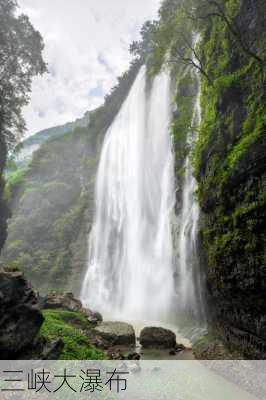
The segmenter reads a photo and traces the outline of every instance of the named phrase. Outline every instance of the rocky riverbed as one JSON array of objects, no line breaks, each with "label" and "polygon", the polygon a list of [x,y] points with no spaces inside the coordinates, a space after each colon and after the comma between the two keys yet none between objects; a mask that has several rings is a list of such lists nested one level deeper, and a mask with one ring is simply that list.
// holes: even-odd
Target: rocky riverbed
[{"label": "rocky riverbed", "polygon": [[[1,271],[0,282],[0,307],[1,312],[0,327],[0,349],[2,358],[35,358],[48,359],[84,357],[115,359],[192,359],[192,352],[188,345],[177,341],[176,334],[172,331],[163,327],[149,326],[135,327],[130,323],[122,321],[103,321],[103,317],[99,312],[83,307],[81,302],[70,293],[62,293],[52,292],[42,298],[34,291],[21,272],[11,272]],[[81,347],[75,344],[81,340]]]}]

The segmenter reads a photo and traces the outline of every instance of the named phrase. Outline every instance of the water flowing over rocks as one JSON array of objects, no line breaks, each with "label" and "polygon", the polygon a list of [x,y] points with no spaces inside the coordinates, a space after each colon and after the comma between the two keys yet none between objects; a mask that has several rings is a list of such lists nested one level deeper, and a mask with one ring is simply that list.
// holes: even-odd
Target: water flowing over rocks
[{"label": "water flowing over rocks", "polygon": [[33,343],[35,338],[39,331],[44,319],[40,311],[37,295],[30,285],[26,280],[21,272],[8,272],[0,271],[0,353],[2,359],[10,359],[15,358],[23,351]]},{"label": "water flowing over rocks", "polygon": [[172,264],[173,243],[172,239],[171,218],[174,208],[175,198],[174,175],[174,158],[170,133],[171,111],[172,113],[170,75],[165,68],[149,84],[145,65],[140,70],[127,98],[106,134],[102,150],[97,176],[95,192],[96,213],[93,227],[90,234],[88,267],[80,297],[84,305],[95,308],[101,312],[127,320],[137,319],[142,320],[160,320],[170,312],[175,294]]},{"label": "water flowing over rocks", "polygon": [[[178,240],[178,253],[179,255],[177,263],[177,285],[178,301],[176,307],[179,313],[185,315],[193,315],[195,320],[202,321],[206,320],[204,298],[204,286],[199,261],[198,235],[199,231],[199,227],[200,209],[195,194],[197,190],[197,183],[193,175],[193,168],[191,160],[191,154],[195,144],[197,132],[195,127],[188,132],[187,139],[187,146],[191,149],[185,160],[184,167],[184,174],[182,188],[180,196],[180,228]],[[193,74],[196,83],[197,91],[193,110],[191,126],[196,127],[200,126],[201,118],[200,91],[200,77],[198,72],[194,69]],[[196,46],[201,37],[197,34],[194,38],[194,46]]]},{"label": "water flowing over rocks", "polygon": [[176,337],[175,333],[167,329],[162,328],[158,327],[146,327],[141,331],[140,336],[140,344],[141,344],[143,348],[149,348],[170,349],[175,349],[176,347]]}]

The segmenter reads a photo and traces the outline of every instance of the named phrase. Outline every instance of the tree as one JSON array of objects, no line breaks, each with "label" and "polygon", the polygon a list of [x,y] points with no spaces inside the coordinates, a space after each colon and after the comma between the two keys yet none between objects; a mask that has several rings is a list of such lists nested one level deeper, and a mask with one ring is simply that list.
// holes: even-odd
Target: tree
[{"label": "tree", "polygon": [[4,188],[3,170],[5,166],[7,152],[15,143],[22,134],[25,128],[25,123],[22,113],[22,107],[28,103],[31,89],[32,78],[36,75],[46,73],[46,65],[42,58],[43,42],[40,33],[34,29],[27,16],[22,14],[18,16],[18,5],[16,0],[0,0],[0,251],[6,238],[7,225],[6,221],[9,215],[6,203],[3,198]]},{"label": "tree", "polygon": [[152,73],[156,75],[164,63],[175,64],[180,64],[180,61],[185,64],[190,64],[197,68],[207,78],[209,77],[206,74],[195,50],[192,32],[193,31],[191,19],[189,19],[183,14],[181,6],[182,0],[164,0],[159,10],[159,17],[158,21],[149,21],[144,24],[141,31],[141,40],[132,44],[130,48],[131,53],[139,58],[146,63]]},{"label": "tree", "polygon": [[139,41],[133,41],[133,42],[130,46],[130,53],[134,56],[139,58],[142,60],[146,59],[150,52],[152,52],[155,44],[154,41],[154,37],[156,30],[158,26],[158,21],[148,21],[146,22],[145,22],[141,29],[141,40]]},{"label": "tree", "polygon": [[240,27],[238,16],[241,3],[237,0],[164,0],[159,11],[159,20],[152,23],[150,22],[143,26],[142,34],[142,38],[140,42],[134,42],[131,48],[133,54],[138,55],[145,61],[148,66],[151,66],[155,74],[165,62],[174,65],[184,64],[192,66],[198,70],[204,78],[208,80],[209,84],[213,85],[213,79],[206,67],[204,55],[201,50],[201,45],[197,46],[195,40],[195,32],[207,32],[220,20],[227,29],[228,35],[231,39],[232,44],[239,47],[242,52],[258,63],[263,71],[265,66],[265,61],[259,53],[247,32]]},{"label": "tree", "polygon": [[200,26],[202,24],[206,26],[206,23],[211,23],[212,19],[216,17],[220,19],[224,22],[228,29],[230,33],[242,51],[252,58],[263,67],[265,64],[265,60],[258,54],[254,51],[252,47],[253,43],[249,43],[249,40],[246,35],[246,32],[239,28],[235,14],[237,14],[238,8],[239,7],[237,1],[233,7],[230,14],[226,9],[226,1],[222,0],[180,0],[180,4],[183,11],[186,17],[192,20],[196,26]]},{"label": "tree", "polygon": [[12,146],[18,137],[22,135],[25,128],[25,122],[22,115],[22,107],[28,103],[32,80],[33,76],[46,72],[46,65],[42,57],[42,51],[44,47],[40,33],[34,29],[27,16],[23,14],[17,16],[18,6],[16,0],[0,0],[0,134],[5,140],[7,147]]}]

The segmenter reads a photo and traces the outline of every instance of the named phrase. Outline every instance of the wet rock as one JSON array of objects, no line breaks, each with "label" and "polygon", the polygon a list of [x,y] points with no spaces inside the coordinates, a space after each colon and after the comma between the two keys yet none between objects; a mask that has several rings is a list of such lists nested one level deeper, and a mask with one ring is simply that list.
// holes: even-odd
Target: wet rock
[{"label": "wet rock", "polygon": [[103,322],[94,328],[94,332],[98,340],[102,343],[104,347],[119,346],[134,346],[136,341],[134,329],[131,325],[124,322]]},{"label": "wet rock", "polygon": [[176,334],[171,331],[170,330],[158,327],[146,327],[141,331],[140,336],[140,344],[145,348],[149,348],[170,349],[175,348],[176,344]]},{"label": "wet rock", "polygon": [[72,293],[62,293],[52,292],[42,299],[42,308],[47,309],[64,309],[70,311],[74,311],[74,312],[83,310],[82,309],[82,303],[77,299],[75,299]]},{"label": "wet rock", "polygon": [[44,320],[40,310],[36,294],[21,272],[8,272],[0,271],[0,353],[2,359],[9,359],[16,358],[18,354],[22,354],[23,350],[32,345],[36,336],[37,335]]},{"label": "wet rock", "polygon": [[86,308],[82,308],[81,311],[87,317],[89,322],[93,324],[97,324],[103,322],[103,318],[101,314],[99,312],[90,310],[91,309]]},{"label": "wet rock", "polygon": [[113,349],[109,350],[107,354],[109,359],[114,360],[125,360],[125,356],[118,350],[111,350]]},{"label": "wet rock", "polygon": [[174,356],[178,353],[184,351],[184,350],[188,350],[190,349],[186,347],[182,344],[176,344],[175,348],[171,350],[170,349],[169,355]]},{"label": "wet rock", "polygon": [[44,337],[37,337],[28,348],[18,355],[18,359],[27,360],[57,360],[59,357],[64,347],[64,341],[60,338],[53,340],[52,341]]},{"label": "wet rock", "polygon": [[132,353],[128,354],[127,359],[130,360],[140,360],[141,357],[139,353],[133,352],[135,353]]},{"label": "wet rock", "polygon": [[187,349],[183,344],[176,344],[175,351],[175,352],[179,352],[183,351]]}]

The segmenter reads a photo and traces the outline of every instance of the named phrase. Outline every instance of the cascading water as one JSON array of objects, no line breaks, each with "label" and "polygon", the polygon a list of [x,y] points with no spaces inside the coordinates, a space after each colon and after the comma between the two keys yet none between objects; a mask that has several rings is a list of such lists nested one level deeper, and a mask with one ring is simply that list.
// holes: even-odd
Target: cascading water
[{"label": "cascading water", "polygon": [[170,79],[169,74],[163,70],[153,81],[149,91],[147,87],[146,68],[142,67],[123,106],[108,131],[104,142],[98,172],[96,186],[96,215],[89,241],[89,263],[81,294],[83,303],[113,317],[126,319],[166,321],[170,315],[175,291],[173,272],[173,245],[171,227],[171,218],[175,202],[174,163],[169,128],[172,113],[171,106]]},{"label": "cascading water", "polygon": [[[177,291],[178,301],[178,311],[187,316],[202,322],[205,320],[205,313],[202,276],[200,268],[198,253],[198,227],[200,211],[195,195],[197,188],[196,180],[193,176],[193,172],[191,162],[191,154],[188,154],[185,161],[185,171],[183,183],[182,200],[182,207],[180,215],[179,224],[178,253],[179,257],[178,268],[178,286]],[[188,134],[187,141],[188,148],[192,150],[194,146],[196,129],[200,124],[201,120],[200,93],[200,79],[198,71],[194,69],[192,73],[196,82],[197,88],[197,92],[192,119],[192,128]],[[194,45],[195,47],[199,39],[199,35],[195,35],[195,40]],[[194,63],[198,62],[194,59]]]}]

